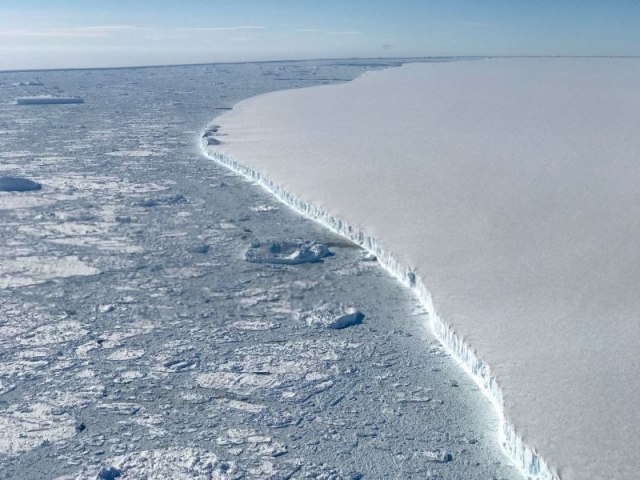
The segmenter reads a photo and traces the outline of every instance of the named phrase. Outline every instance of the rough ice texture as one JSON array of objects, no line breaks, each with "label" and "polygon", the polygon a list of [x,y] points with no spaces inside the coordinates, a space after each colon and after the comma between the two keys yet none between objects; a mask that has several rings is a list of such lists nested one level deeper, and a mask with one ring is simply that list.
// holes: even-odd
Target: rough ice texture
[{"label": "rough ice texture", "polygon": [[640,460],[636,453],[640,416],[635,400],[640,396],[639,358],[640,202],[637,125],[640,121],[640,61],[633,59],[502,59],[485,61],[415,64],[367,75],[347,84],[273,93],[240,102],[233,111],[217,118],[222,144],[205,146],[216,159],[262,184],[287,203],[373,251],[383,265],[416,290],[431,313],[437,334],[492,396],[504,417],[505,446],[519,466],[534,478],[636,478]]}]

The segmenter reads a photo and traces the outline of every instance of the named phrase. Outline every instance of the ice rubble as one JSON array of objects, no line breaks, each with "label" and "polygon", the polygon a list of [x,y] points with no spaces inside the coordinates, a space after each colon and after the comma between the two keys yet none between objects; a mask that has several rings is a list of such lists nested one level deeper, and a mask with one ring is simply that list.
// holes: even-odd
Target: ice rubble
[{"label": "ice rubble", "polygon": [[[503,421],[504,445],[516,464],[533,479],[633,478],[639,465],[634,449],[639,413],[629,399],[640,395],[635,353],[639,336],[637,283],[640,260],[637,247],[639,208],[637,185],[640,170],[633,153],[640,150],[640,140],[633,129],[640,118],[640,97],[635,86],[640,78],[640,63],[636,60],[592,59],[512,59],[502,60],[414,65],[372,74],[345,85],[273,93],[239,103],[233,111],[218,118],[226,141],[216,146],[203,139],[203,148],[216,160],[261,185],[288,205],[368,249],[395,276],[414,288],[432,317],[434,331],[489,395]],[[323,166],[310,176],[300,163]]]}]

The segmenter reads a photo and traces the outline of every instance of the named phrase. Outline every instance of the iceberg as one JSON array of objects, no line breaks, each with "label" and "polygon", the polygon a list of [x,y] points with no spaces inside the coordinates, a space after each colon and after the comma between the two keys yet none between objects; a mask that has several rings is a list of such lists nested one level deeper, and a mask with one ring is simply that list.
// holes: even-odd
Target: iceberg
[{"label": "iceberg", "polygon": [[245,100],[216,120],[220,144],[203,139],[203,148],[212,158],[258,183],[288,205],[366,248],[385,268],[415,291],[429,312],[434,332],[493,401],[502,422],[503,444],[516,465],[531,479],[636,478],[640,463],[635,451],[640,430],[640,415],[634,400],[640,396],[640,366],[637,355],[640,338],[640,233],[639,162],[640,141],[635,128],[640,120],[640,62],[636,59],[511,59],[415,64],[368,74],[350,83],[277,92]]},{"label": "iceberg", "polygon": [[255,263],[262,263],[292,265],[321,262],[323,258],[333,255],[325,244],[315,242],[301,242],[303,243],[289,241],[275,242],[264,242],[254,241],[245,253],[245,259],[250,262]]},{"label": "iceberg", "polygon": [[42,189],[42,185],[32,180],[26,178],[18,177],[4,176],[0,176],[0,192],[19,192],[34,191]]},{"label": "iceberg", "polygon": [[58,96],[44,95],[38,96],[20,97],[16,99],[16,104],[21,105],[34,105],[57,104],[77,104],[84,103],[84,100],[80,97],[73,96],[71,97]]}]

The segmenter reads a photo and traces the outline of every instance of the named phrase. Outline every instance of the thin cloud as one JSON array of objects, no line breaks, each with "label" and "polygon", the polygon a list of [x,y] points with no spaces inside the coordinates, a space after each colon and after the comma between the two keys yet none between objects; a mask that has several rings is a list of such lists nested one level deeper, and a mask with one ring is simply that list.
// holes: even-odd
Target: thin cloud
[{"label": "thin cloud", "polygon": [[249,25],[241,25],[237,26],[227,26],[205,27],[183,27],[176,30],[191,32],[207,32],[230,31],[255,30],[262,30],[266,28],[265,26]]},{"label": "thin cloud", "polygon": [[341,35],[353,35],[362,34],[362,31],[350,30],[339,31],[335,30],[331,30],[312,28],[302,28],[300,29],[296,29],[293,31],[300,33],[316,33],[320,34]]},{"label": "thin cloud", "polygon": [[26,29],[0,30],[0,36],[7,37],[21,37],[25,38],[34,37],[59,37],[63,38],[90,37],[90,38],[105,37],[117,33],[142,31],[146,28],[126,25],[106,25],[103,26],[69,27],[65,28],[45,29]]},{"label": "thin cloud", "polygon": [[106,34],[87,32],[79,32],[72,29],[62,29],[40,30],[32,30],[21,29],[17,30],[0,30],[0,37],[30,38],[43,37],[49,37],[47,38],[56,37],[102,37]]},{"label": "thin cloud", "polygon": [[131,25],[96,25],[98,26],[74,27],[68,30],[70,30],[82,33],[100,33],[105,34],[125,32],[138,31],[144,31],[149,30],[148,28]]},{"label": "thin cloud", "polygon": [[186,37],[197,33],[218,32],[225,32],[261,30],[267,27],[254,25],[221,26],[213,27],[182,27],[163,29],[150,28],[131,25],[92,25],[94,26],[71,27],[48,29],[22,29],[0,30],[0,37],[29,38],[51,38],[56,37],[65,38],[100,38],[125,34],[148,33],[147,38]]}]

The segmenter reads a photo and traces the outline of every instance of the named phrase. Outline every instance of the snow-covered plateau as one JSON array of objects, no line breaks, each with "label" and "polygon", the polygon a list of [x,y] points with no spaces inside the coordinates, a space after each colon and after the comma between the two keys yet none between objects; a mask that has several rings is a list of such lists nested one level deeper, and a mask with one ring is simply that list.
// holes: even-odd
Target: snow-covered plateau
[{"label": "snow-covered plateau", "polygon": [[216,119],[215,134],[205,132],[203,146],[213,158],[261,184],[281,200],[374,253],[382,265],[415,290],[429,313],[435,333],[488,393],[503,419],[503,445],[529,478],[574,480],[608,478],[634,480],[640,467],[637,450],[640,433],[640,415],[636,400],[640,395],[640,188],[640,136],[636,135],[640,117],[640,62],[636,59],[497,59],[459,62],[412,64],[363,76],[350,83],[271,93],[240,102],[233,110]]}]

